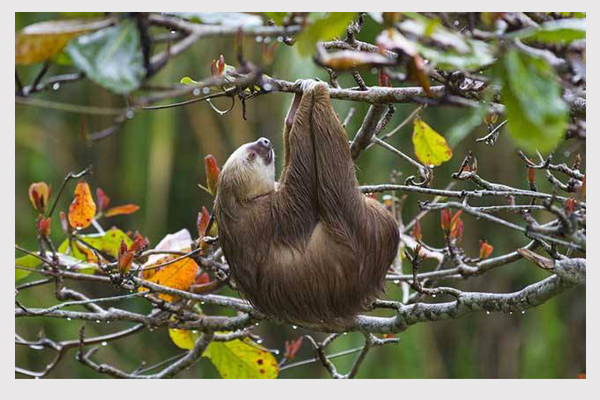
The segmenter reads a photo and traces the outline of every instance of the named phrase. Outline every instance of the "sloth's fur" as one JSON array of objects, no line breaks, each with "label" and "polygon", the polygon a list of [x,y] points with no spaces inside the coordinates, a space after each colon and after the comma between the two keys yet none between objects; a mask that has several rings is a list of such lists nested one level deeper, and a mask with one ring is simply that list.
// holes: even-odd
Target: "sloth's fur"
[{"label": "sloth's fur", "polygon": [[297,95],[288,114],[284,131],[285,160],[280,182],[274,181],[274,151],[261,145],[263,139],[241,146],[228,159],[221,172],[215,207],[215,216],[219,229],[219,237],[233,277],[239,289],[254,306],[264,313],[293,323],[341,329],[359,312],[364,310],[383,290],[385,274],[397,254],[399,235],[396,220],[381,204],[360,194],[346,134],[331,104],[327,84],[314,82],[306,88],[302,96]]}]

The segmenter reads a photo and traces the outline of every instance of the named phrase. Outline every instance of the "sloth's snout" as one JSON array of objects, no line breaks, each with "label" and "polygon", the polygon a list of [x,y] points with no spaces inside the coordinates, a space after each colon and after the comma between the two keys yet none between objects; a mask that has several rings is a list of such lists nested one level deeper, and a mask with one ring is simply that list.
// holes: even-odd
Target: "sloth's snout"
[{"label": "sloth's snout", "polygon": [[274,153],[270,140],[266,138],[262,137],[256,141],[252,144],[251,148],[259,154],[264,161],[265,164],[268,165],[273,161]]},{"label": "sloth's snout", "polygon": [[263,137],[257,140],[257,142],[258,144],[268,150],[271,150],[272,148],[270,140],[266,138]]}]

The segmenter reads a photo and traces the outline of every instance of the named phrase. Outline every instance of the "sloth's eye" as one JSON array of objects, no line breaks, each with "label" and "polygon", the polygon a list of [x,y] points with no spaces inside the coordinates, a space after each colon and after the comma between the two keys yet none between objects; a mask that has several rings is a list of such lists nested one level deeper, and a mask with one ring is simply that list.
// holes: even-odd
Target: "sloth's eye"
[{"label": "sloth's eye", "polygon": [[252,161],[256,158],[256,153],[254,152],[249,152],[247,156],[247,160]]}]

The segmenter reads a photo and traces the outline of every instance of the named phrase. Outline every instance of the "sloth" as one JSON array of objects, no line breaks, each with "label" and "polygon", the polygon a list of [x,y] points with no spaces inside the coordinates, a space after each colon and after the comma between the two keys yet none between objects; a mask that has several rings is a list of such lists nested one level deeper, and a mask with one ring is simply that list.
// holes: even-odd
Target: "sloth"
[{"label": "sloth", "polygon": [[397,254],[399,242],[398,226],[392,214],[376,201],[360,193],[345,131],[333,108],[326,82],[301,81],[302,94],[296,94],[285,121],[284,132],[284,162],[280,181],[275,181],[274,165],[275,153],[269,140],[264,138],[242,145],[228,159],[222,169],[215,200],[214,215],[219,228],[219,239],[236,286],[255,308],[265,314],[294,324],[338,330],[349,326],[355,314],[368,309],[374,300],[383,293],[385,275]]}]

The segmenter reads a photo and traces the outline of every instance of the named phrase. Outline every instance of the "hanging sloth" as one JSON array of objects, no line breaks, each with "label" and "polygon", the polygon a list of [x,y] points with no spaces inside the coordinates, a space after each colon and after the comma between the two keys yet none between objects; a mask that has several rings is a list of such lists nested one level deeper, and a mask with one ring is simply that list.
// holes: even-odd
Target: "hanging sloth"
[{"label": "hanging sloth", "polygon": [[359,190],[346,133],[331,104],[327,83],[302,80],[303,93],[296,95],[286,118],[284,132],[285,159],[280,181],[276,183],[274,173],[274,151],[269,140],[265,138],[240,146],[229,158],[221,171],[215,203],[215,218],[219,227],[219,238],[233,278],[241,292],[261,312],[292,323],[340,329],[348,325],[356,314],[367,309],[370,304],[383,290],[386,272],[396,256],[399,243],[399,231],[395,219],[380,203],[363,195]]}]

